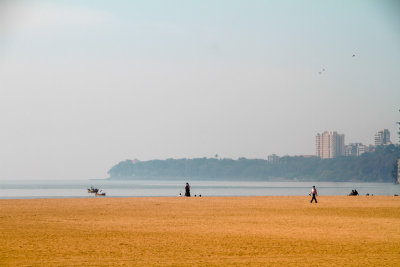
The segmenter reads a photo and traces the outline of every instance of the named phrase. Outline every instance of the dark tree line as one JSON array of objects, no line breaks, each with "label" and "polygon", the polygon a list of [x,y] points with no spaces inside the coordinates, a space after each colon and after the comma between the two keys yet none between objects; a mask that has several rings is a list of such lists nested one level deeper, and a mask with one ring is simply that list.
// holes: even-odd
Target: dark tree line
[{"label": "dark tree line", "polygon": [[394,163],[400,155],[400,146],[389,145],[389,146],[376,147],[375,152],[365,153],[358,157],[340,157],[332,159],[320,159],[316,157],[289,156],[281,157],[278,163],[270,164],[266,160],[239,158],[238,160],[228,159],[205,158],[185,159],[176,159],[141,161],[135,163],[130,160],[123,161],[112,167],[108,172],[111,179],[160,178],[171,178],[188,177],[202,179],[209,179],[220,180],[224,179],[243,180],[267,180],[273,178],[279,178],[303,180],[338,181],[390,182],[394,181],[393,173],[395,167]]}]

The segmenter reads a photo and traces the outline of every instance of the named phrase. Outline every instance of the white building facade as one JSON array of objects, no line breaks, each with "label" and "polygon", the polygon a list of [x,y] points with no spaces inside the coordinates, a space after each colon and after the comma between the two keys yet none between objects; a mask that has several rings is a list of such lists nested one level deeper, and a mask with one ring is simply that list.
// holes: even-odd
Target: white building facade
[{"label": "white building facade", "polygon": [[318,133],[316,136],[316,156],[317,156],[323,159],[334,158],[339,156],[343,156],[345,154],[344,141],[344,134],[339,134],[335,131],[326,131],[321,134]]}]

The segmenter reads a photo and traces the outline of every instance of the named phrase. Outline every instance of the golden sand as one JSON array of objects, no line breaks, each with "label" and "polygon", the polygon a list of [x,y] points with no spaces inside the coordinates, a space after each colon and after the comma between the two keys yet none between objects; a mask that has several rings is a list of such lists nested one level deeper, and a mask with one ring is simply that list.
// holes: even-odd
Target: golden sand
[{"label": "golden sand", "polygon": [[0,200],[0,266],[107,266],[111,265],[140,266],[307,266],[400,266],[400,197],[366,196],[353,197],[341,196],[337,197],[318,197],[319,204],[309,204],[309,197],[262,197],[122,198],[47,199],[27,200]]}]

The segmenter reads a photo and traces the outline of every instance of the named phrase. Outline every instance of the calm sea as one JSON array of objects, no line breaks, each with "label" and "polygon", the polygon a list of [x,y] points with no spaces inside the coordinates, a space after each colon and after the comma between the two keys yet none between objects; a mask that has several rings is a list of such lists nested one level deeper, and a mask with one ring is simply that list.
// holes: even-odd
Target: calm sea
[{"label": "calm sea", "polygon": [[180,193],[184,194],[184,187],[186,182],[190,182],[192,195],[213,196],[301,196],[308,195],[312,185],[316,185],[319,195],[346,195],[353,189],[357,189],[360,195],[370,194],[379,195],[389,195],[400,194],[400,185],[396,185],[391,183],[362,183],[340,182],[284,182],[238,181],[216,181],[176,180],[172,181],[158,180],[137,180],[127,181],[105,180],[56,180],[28,181],[17,180],[13,181],[0,181],[0,199],[37,198],[67,198],[94,197],[93,194],[88,194],[86,189],[92,186],[102,189],[106,193],[107,197],[134,197],[157,196],[176,196]]}]

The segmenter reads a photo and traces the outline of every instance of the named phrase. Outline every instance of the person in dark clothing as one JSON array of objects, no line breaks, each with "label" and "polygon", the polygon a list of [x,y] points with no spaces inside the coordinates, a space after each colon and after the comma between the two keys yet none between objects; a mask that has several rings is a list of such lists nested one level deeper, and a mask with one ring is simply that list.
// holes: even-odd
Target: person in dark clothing
[{"label": "person in dark clothing", "polygon": [[350,194],[348,195],[351,196],[358,196],[359,194],[357,190],[352,190]]},{"label": "person in dark clothing", "polygon": [[186,183],[185,190],[185,195],[186,197],[190,197],[190,187],[189,183]]},{"label": "person in dark clothing", "polygon": [[311,191],[310,195],[312,195],[312,198],[310,202],[311,204],[313,201],[314,199],[316,204],[317,202],[316,196],[318,195],[317,192],[317,191],[315,187],[316,186],[313,186]]}]

